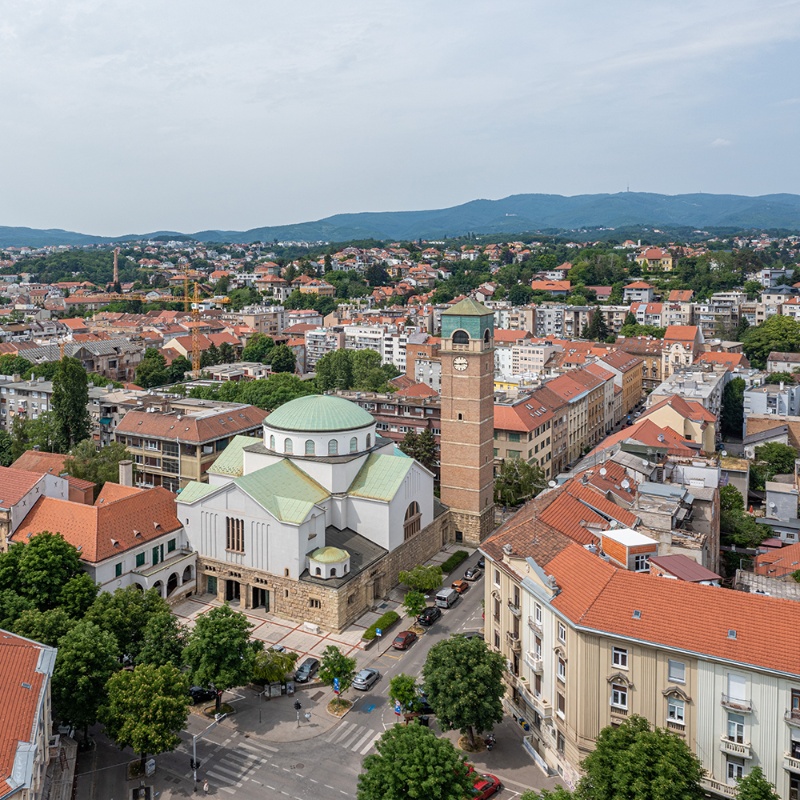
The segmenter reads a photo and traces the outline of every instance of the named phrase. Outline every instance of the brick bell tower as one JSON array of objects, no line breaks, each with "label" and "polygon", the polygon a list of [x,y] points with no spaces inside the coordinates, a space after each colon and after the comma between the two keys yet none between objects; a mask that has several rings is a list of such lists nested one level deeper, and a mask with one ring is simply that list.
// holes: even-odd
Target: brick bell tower
[{"label": "brick bell tower", "polygon": [[441,415],[440,470],[441,501],[449,507],[457,539],[476,546],[494,530],[493,478],[494,396],[494,366],[493,311],[470,299],[465,299],[443,313],[441,319]]}]

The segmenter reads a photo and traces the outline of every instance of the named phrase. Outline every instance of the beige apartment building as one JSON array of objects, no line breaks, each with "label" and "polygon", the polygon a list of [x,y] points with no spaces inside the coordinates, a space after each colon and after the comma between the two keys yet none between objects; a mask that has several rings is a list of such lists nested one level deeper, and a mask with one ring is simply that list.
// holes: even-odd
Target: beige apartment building
[{"label": "beige apartment building", "polygon": [[623,565],[610,562],[596,546],[583,547],[538,520],[530,503],[481,546],[487,560],[485,591],[486,641],[506,657],[507,711],[514,714],[528,733],[523,745],[543,771],[556,776],[571,790],[580,778],[580,765],[605,726],[619,725],[635,713],[683,738],[707,770],[704,787],[712,796],[734,798],[736,781],[758,765],[783,800],[800,798],[800,653],[795,638],[800,625],[800,605],[794,602],[651,575],[647,554],[635,552],[645,538],[620,529],[605,532],[629,550]]},{"label": "beige apartment building", "polygon": [[589,405],[588,400],[589,390],[574,380],[570,374],[565,374],[547,383],[546,387],[568,404],[568,427],[567,464],[574,463],[588,444],[589,420]]},{"label": "beige apartment building", "polygon": [[494,403],[494,461],[496,470],[506,460],[524,460],[543,469],[548,480],[552,477],[552,438],[551,427],[554,414],[532,395],[507,404]]}]

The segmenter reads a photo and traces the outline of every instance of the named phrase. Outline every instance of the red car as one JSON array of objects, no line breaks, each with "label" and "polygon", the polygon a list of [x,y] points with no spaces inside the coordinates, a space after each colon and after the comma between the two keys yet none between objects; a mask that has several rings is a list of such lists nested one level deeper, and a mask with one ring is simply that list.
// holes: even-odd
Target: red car
[{"label": "red car", "polygon": [[474,800],[485,800],[491,797],[504,788],[499,778],[490,774],[484,775],[476,775],[474,785]]},{"label": "red car", "polygon": [[392,643],[392,648],[399,650],[406,650],[413,642],[417,640],[417,635],[412,631],[401,631],[395,638]]}]

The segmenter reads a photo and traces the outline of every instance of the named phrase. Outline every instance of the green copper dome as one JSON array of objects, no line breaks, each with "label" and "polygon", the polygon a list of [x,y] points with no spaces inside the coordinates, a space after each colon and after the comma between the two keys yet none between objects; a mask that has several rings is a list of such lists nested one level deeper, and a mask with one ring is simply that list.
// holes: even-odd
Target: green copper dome
[{"label": "green copper dome", "polygon": [[316,550],[310,555],[310,559],[319,563],[339,563],[347,560],[350,556],[348,552],[339,548],[331,546],[327,546]]},{"label": "green copper dome", "polygon": [[331,432],[358,429],[374,424],[373,416],[353,402],[340,397],[324,395],[312,395],[295,399],[281,406],[269,415],[264,422],[266,427],[285,431],[306,432]]}]

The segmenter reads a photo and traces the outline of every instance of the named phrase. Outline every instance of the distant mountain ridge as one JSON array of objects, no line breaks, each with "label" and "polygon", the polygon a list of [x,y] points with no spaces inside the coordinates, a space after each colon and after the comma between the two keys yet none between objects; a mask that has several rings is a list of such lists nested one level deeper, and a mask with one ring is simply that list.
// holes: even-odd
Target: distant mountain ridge
[{"label": "distant mountain ridge", "polygon": [[614,194],[596,194],[571,196],[536,194],[513,195],[499,200],[474,200],[451,208],[416,211],[342,213],[315,221],[279,226],[260,227],[244,231],[205,230],[192,233],[163,231],[114,237],[95,236],[56,229],[43,230],[0,226],[0,247],[110,243],[167,236],[202,241],[238,242],[265,241],[323,241],[338,242],[359,239],[438,239],[468,234],[509,234],[536,231],[566,231],[584,228],[636,226],[686,226],[694,228],[777,228],[800,231],[800,194],[774,194],[755,197],[736,195],[697,194],[669,195],[649,193],[625,192]]}]

